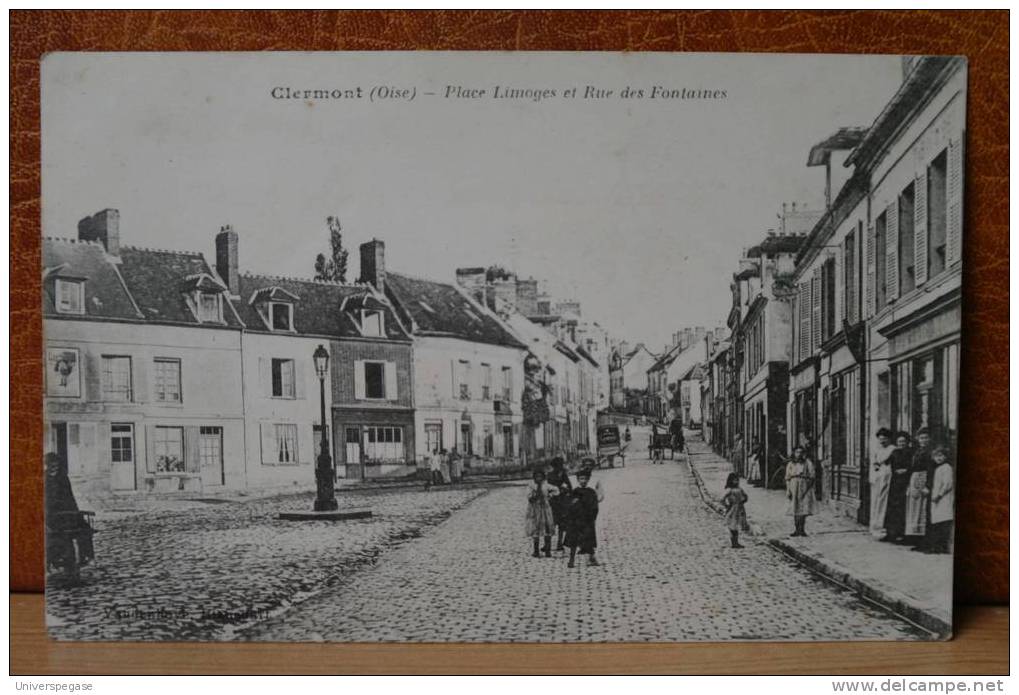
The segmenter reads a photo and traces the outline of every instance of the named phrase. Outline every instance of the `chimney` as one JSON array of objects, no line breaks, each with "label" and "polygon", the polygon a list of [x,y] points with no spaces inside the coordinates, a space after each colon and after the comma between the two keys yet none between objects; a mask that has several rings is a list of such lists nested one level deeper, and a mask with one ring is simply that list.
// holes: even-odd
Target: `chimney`
[{"label": "chimney", "polygon": [[361,273],[360,282],[370,282],[380,293],[385,293],[385,283],[386,277],[384,253],[385,246],[383,241],[374,238],[360,246]]},{"label": "chimney", "polygon": [[119,256],[119,211],[115,209],[105,209],[89,217],[81,219],[78,224],[78,238],[82,241],[98,241],[103,244],[108,254],[112,256]]},{"label": "chimney", "polygon": [[230,225],[224,225],[215,237],[216,257],[216,270],[221,279],[226,283],[231,296],[239,296],[238,243],[238,235]]}]

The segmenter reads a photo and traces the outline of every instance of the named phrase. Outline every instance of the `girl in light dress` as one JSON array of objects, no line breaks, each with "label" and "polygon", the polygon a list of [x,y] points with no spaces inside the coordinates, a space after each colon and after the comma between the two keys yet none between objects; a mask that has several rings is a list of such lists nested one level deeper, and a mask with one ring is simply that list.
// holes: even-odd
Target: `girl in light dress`
[{"label": "girl in light dress", "polygon": [[540,557],[539,544],[543,537],[544,545],[541,549],[547,558],[551,556],[551,538],[554,531],[554,519],[550,499],[558,494],[558,489],[547,484],[545,472],[540,468],[536,468],[532,475],[532,482],[528,485],[527,498],[528,503],[525,520],[525,533],[533,542],[533,551],[532,556],[536,558]]}]

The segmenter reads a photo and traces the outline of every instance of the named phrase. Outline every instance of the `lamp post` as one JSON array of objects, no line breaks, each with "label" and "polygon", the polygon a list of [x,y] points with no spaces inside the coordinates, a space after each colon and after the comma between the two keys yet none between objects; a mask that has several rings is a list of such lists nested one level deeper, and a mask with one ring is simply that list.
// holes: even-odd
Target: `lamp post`
[{"label": "lamp post", "polygon": [[326,414],[324,392],[324,383],[328,370],[330,356],[328,351],[320,344],[313,354],[314,366],[320,382],[321,447],[315,471],[317,494],[314,506],[314,511],[334,511],[338,509],[338,504],[335,497],[334,482],[334,472],[329,447],[326,422]]}]

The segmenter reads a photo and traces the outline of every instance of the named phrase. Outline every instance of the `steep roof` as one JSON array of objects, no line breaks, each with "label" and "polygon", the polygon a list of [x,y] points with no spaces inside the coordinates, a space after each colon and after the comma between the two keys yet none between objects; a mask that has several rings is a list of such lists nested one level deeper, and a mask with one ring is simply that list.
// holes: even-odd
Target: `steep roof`
[{"label": "steep roof", "polygon": [[[122,246],[120,250],[120,261],[119,269],[128,290],[147,321],[202,325],[187,304],[186,295],[200,277],[214,278],[214,273],[200,253]],[[228,308],[224,308],[223,317],[227,326],[237,328],[242,327],[236,316]]]},{"label": "steep roof", "polygon": [[55,278],[84,280],[84,317],[135,321],[142,320],[143,316],[133,302],[115,265],[106,254],[102,244],[55,238],[44,238],[42,244],[43,286],[43,312],[45,316],[68,317],[57,312],[55,306]]},{"label": "steep roof", "polygon": [[657,359],[653,365],[647,370],[648,372],[661,370],[671,365],[682,351],[679,345],[675,345]]},{"label": "steep roof", "polygon": [[749,249],[746,254],[746,258],[755,258],[770,254],[779,253],[793,253],[797,252],[806,240],[806,234],[774,234],[768,236],[759,243]]},{"label": "steep roof", "polygon": [[822,141],[814,145],[809,152],[807,166],[819,166],[828,162],[832,151],[852,150],[863,140],[867,133],[867,127],[842,127]]},{"label": "steep roof", "polygon": [[477,304],[453,285],[387,271],[386,280],[387,293],[401,312],[413,321],[415,333],[425,336],[440,336],[458,338],[468,341],[526,349],[524,345],[495,317],[486,309]]},{"label": "steep roof", "polygon": [[703,378],[704,374],[704,365],[701,363],[697,363],[689,368],[680,379],[680,381],[695,380],[699,380]]},{"label": "steep roof", "polygon": [[365,285],[348,285],[331,282],[243,273],[239,277],[239,299],[232,302],[249,331],[270,332],[256,305],[263,301],[287,301],[293,304],[293,327],[296,334],[333,337],[362,337],[361,332],[354,318],[354,313],[363,306],[384,311],[386,316],[383,322],[386,338],[396,340],[409,340],[408,336],[388,304],[381,302],[370,287]]}]

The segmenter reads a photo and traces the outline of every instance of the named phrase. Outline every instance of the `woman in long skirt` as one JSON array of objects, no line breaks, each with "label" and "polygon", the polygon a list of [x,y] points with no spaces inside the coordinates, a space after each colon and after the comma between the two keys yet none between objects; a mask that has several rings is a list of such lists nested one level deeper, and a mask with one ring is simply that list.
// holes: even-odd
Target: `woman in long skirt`
[{"label": "woman in long skirt", "polygon": [[550,496],[556,495],[558,491],[550,486],[545,481],[546,477],[543,469],[537,468],[533,471],[532,482],[528,487],[528,503],[525,521],[525,533],[533,542],[533,557],[540,557],[539,548],[539,542],[543,537],[544,541],[543,551],[546,557],[551,557],[551,538],[554,528],[553,512],[549,502]]},{"label": "woman in long skirt", "polygon": [[887,534],[883,540],[891,542],[902,542],[905,533],[907,492],[909,488],[912,456],[912,451],[909,445],[910,439],[908,434],[904,432],[898,432],[896,439],[896,449],[890,456],[888,460],[890,472],[890,478],[885,518],[885,527]]},{"label": "woman in long skirt", "polygon": [[927,462],[919,456],[914,456],[907,491],[905,509],[905,523],[904,536],[925,537],[927,522],[927,503],[929,492],[927,486]]},{"label": "woman in long skirt", "polygon": [[889,459],[896,448],[892,440],[892,432],[886,428],[880,428],[876,434],[877,442],[872,452],[869,478],[871,494],[870,507],[870,530],[873,537],[880,540],[886,536],[885,521],[891,477],[891,470]]},{"label": "woman in long skirt", "polygon": [[787,514],[793,516],[795,529],[791,536],[806,536],[805,527],[806,517],[815,513],[816,509],[814,487],[815,467],[812,461],[806,457],[804,447],[796,446],[793,450],[793,454],[786,467],[785,478],[788,502]]}]

